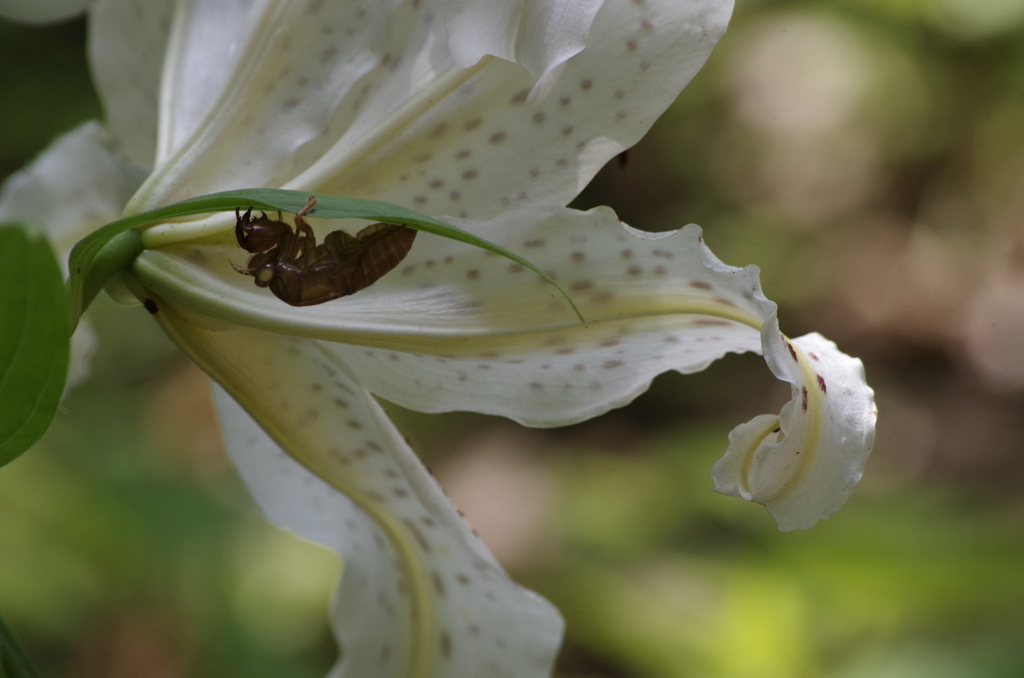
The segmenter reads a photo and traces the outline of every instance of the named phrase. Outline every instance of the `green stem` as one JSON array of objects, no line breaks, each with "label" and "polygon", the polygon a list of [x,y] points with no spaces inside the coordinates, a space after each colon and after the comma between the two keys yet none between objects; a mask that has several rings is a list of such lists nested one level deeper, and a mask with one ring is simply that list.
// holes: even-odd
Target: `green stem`
[{"label": "green stem", "polygon": [[[143,250],[141,235],[136,230],[127,230],[109,240],[90,261],[82,277],[81,298],[82,309],[87,308],[97,295],[116,273],[129,268],[134,260]],[[73,315],[71,319],[72,330],[76,326],[78,315]]]}]

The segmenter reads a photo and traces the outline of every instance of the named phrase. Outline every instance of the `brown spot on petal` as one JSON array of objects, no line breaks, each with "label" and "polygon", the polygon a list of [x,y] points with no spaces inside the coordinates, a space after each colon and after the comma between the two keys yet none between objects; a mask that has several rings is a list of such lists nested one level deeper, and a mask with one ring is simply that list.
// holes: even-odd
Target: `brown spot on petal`
[{"label": "brown spot on petal", "polygon": [[825,393],[827,392],[827,388],[826,383],[823,377],[818,373],[817,378],[818,384],[822,392]]},{"label": "brown spot on petal", "polygon": [[808,408],[808,392],[806,387],[802,387],[802,409],[806,412]]},{"label": "brown spot on petal", "polygon": [[791,356],[794,361],[798,361],[798,358],[794,348],[792,346],[788,341],[786,341],[786,345],[789,352]]},{"label": "brown spot on petal", "polygon": [[429,553],[431,550],[430,545],[423,534],[420,531],[413,522],[407,519],[403,519],[403,521],[416,540],[419,544],[422,550]]}]

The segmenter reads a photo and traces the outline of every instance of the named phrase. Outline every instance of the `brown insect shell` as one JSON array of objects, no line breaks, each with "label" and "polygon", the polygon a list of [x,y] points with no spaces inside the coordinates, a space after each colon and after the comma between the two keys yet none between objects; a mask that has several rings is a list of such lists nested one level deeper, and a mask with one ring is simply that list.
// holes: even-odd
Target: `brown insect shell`
[{"label": "brown insect shell", "polygon": [[326,235],[324,243],[307,252],[295,261],[278,261],[269,288],[279,298],[292,306],[306,306],[318,304],[352,294],[371,285],[401,262],[409,252],[418,231],[406,227],[378,223],[365,228],[354,236],[338,230]]}]

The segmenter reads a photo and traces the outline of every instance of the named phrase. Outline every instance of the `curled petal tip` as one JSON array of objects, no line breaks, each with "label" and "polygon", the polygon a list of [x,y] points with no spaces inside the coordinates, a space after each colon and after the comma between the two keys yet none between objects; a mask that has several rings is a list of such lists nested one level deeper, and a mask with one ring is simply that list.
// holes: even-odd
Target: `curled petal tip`
[{"label": "curled petal tip", "polygon": [[844,504],[860,479],[873,445],[877,414],[873,392],[866,384],[862,361],[839,352],[834,343],[815,333],[790,341],[779,333],[775,319],[765,324],[762,335],[765,357],[776,376],[792,385],[793,397],[782,409],[779,415],[761,415],[735,428],[730,435],[730,447],[712,468],[713,491],[761,503],[766,507],[782,531],[805,529],[830,516]]}]

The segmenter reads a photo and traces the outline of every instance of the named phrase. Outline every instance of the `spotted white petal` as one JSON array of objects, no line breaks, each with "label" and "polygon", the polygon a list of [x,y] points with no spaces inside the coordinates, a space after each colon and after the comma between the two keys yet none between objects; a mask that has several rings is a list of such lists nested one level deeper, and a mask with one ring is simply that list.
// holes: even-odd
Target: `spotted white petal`
[{"label": "spotted white petal", "polygon": [[547,93],[556,80],[564,63],[582,50],[593,19],[605,0],[512,0],[497,4],[490,0],[444,0],[442,5],[448,37],[448,45],[456,64],[463,68],[471,67],[487,54],[525,66],[537,83],[534,88],[535,99]]},{"label": "spotted white petal", "polygon": [[463,521],[371,395],[349,378],[346,366],[313,341],[235,327],[190,314],[154,296],[156,315],[175,342],[235,397],[248,414],[225,396],[217,397],[230,453],[258,502],[273,521],[339,551],[346,565],[331,616],[343,654],[331,676],[358,678],[468,678],[483,675],[505,675],[525,678],[549,676],[563,626],[557,611],[544,600],[512,583]]},{"label": "spotted white petal", "polygon": [[702,66],[728,23],[731,1],[705,0],[682,3],[672,0],[608,0],[595,17],[584,50],[566,62],[559,78],[543,100],[533,105],[526,100],[535,84],[534,77],[517,65],[499,59],[484,59],[471,69],[450,69],[442,80],[418,94],[415,120],[394,116],[378,118],[371,143],[362,142],[358,136],[347,135],[320,162],[288,184],[288,188],[315,188],[327,193],[368,197],[406,205],[435,215],[448,214],[481,221],[512,209],[545,201],[564,205],[573,199],[608,160],[638,141]]},{"label": "spotted white petal", "polygon": [[413,121],[394,116],[379,119],[372,143],[360,143],[358,137],[348,136],[309,171],[289,183],[288,188],[315,188],[327,193],[368,197],[410,206],[432,214],[484,220],[527,205],[549,202],[564,205],[573,199],[608,160],[637,142],[702,66],[725,29],[733,6],[729,0],[704,0],[682,3],[672,0],[608,0],[595,17],[584,50],[566,62],[559,78],[544,98],[535,104],[527,101],[535,83],[532,75],[504,60],[484,59],[471,69],[452,70],[440,87],[424,89]]},{"label": "spotted white petal", "polygon": [[780,415],[761,415],[733,430],[728,451],[711,469],[715,491],[761,503],[766,507],[782,530],[806,529],[837,511],[849,497],[860,478],[873,445],[877,414],[872,390],[867,386],[861,361],[841,353],[834,343],[815,333],[789,341],[779,332],[777,320],[773,319],[762,328],[766,359],[776,377],[792,384],[793,398],[782,409]]},{"label": "spotted white petal", "polygon": [[488,56],[469,68],[458,67],[449,51],[444,24],[430,3],[328,3],[310,0],[289,3],[286,12],[271,1],[261,8],[257,21],[238,46],[233,71],[209,112],[189,136],[170,153],[129,207],[134,212],[211,191],[240,187],[271,186],[377,199],[413,207],[425,212],[485,219],[515,207],[549,201],[564,204],[573,198],[608,159],[636,142],[703,64],[727,23],[732,3],[714,0],[680,3],[673,0],[609,0],[601,8],[591,26],[586,48],[568,61],[549,95],[535,106],[525,101],[536,80],[524,66]]},{"label": "spotted white petal", "polygon": [[697,372],[727,352],[760,351],[760,326],[776,309],[760,292],[756,266],[738,270],[720,263],[704,245],[696,225],[666,234],[648,234],[623,226],[607,207],[584,212],[552,206],[508,213],[486,224],[454,220],[455,225],[521,253],[559,281],[588,320],[584,326],[552,286],[523,267],[476,248],[422,233],[400,267],[360,293],[321,305],[297,308],[282,303],[231,267],[245,265],[247,254],[231,242],[220,245],[189,243],[143,252],[134,267],[141,281],[157,293],[204,314],[276,332],[329,340],[332,353],[348,364],[354,378],[371,391],[408,407],[431,412],[458,409],[500,414],[537,427],[577,422],[627,402],[645,389],[656,374],[669,370]]}]

